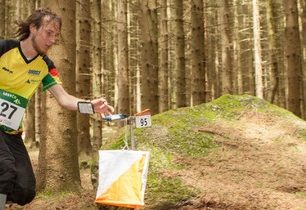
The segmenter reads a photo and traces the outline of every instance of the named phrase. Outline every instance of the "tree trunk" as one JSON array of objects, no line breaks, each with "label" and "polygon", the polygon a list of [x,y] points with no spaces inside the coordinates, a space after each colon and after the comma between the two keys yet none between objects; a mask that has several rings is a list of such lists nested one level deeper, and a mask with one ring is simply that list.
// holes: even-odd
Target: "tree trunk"
[{"label": "tree trunk", "polygon": [[221,90],[222,94],[234,93],[233,92],[233,83],[232,85],[233,79],[232,75],[233,71],[233,58],[232,53],[233,55],[232,46],[232,36],[233,32],[231,29],[233,25],[231,22],[230,18],[234,18],[231,15],[231,8],[228,0],[224,0],[226,1],[222,1],[221,6],[220,24],[221,26],[221,58],[221,82]]},{"label": "tree trunk", "polygon": [[285,56],[287,63],[288,87],[288,110],[292,112],[297,116],[301,116],[301,108],[300,104],[301,90],[301,75],[300,77],[302,71],[301,66],[301,49],[299,31],[298,15],[297,4],[297,0],[288,0],[284,2],[285,14],[286,19],[285,32]]},{"label": "tree trunk", "polygon": [[190,45],[191,53],[191,106],[196,105],[202,103],[206,101],[205,88],[205,68],[204,41],[204,37],[203,2],[200,0],[191,0],[191,41]]},{"label": "tree trunk", "polygon": [[24,128],[25,134],[24,140],[26,143],[31,145],[32,146],[30,147],[35,146],[35,98],[32,98],[30,101],[29,106],[28,104],[27,110],[25,116],[25,124]]},{"label": "tree trunk", "polygon": [[278,14],[277,14],[275,6],[275,1],[273,0],[269,0],[267,4],[267,21],[268,27],[269,53],[269,59],[269,63],[271,63],[269,73],[269,82],[270,80],[269,88],[267,88],[267,99],[272,103],[274,103],[277,93],[279,89],[279,65],[277,57],[278,56],[277,45],[276,31],[277,23],[275,20]]},{"label": "tree trunk", "polygon": [[[244,93],[248,93],[252,95],[256,95],[255,90],[254,65],[254,54],[252,50],[249,50],[253,48],[253,43],[249,42],[242,42],[241,45],[243,51],[244,51],[241,62],[241,71],[243,84],[243,88],[242,88]],[[242,40],[249,39],[250,35],[254,34],[253,33],[252,28],[252,22],[248,20],[251,18],[252,9],[252,5],[248,4],[250,5],[245,5],[241,7],[241,12],[245,11],[245,15],[242,16],[240,24],[243,26],[239,29],[244,31],[242,32],[241,33],[241,38]]]},{"label": "tree trunk", "polygon": [[158,47],[159,51],[158,56],[159,54],[159,58],[158,79],[159,83],[158,87],[159,91],[158,90],[159,96],[159,112],[163,112],[169,109],[169,81],[168,83],[169,78],[168,53],[168,42],[169,38],[168,33],[168,26],[167,5],[167,0],[159,0],[159,4],[160,12],[159,19],[158,17],[159,23],[160,33],[158,43],[159,43]]},{"label": "tree trunk", "polygon": [[35,8],[35,1],[31,0],[19,0],[19,15],[22,20],[23,20],[29,16]]},{"label": "tree trunk", "polygon": [[262,64],[261,54],[260,37],[260,24],[258,3],[257,0],[254,0],[252,1],[253,5],[253,25],[254,45],[254,58],[255,78],[255,84],[256,96],[260,98],[263,98],[263,83]]},{"label": "tree trunk", "polygon": [[[114,14],[115,10],[113,6],[113,1],[109,0],[104,0],[106,1],[101,1],[101,11],[102,19],[101,17],[102,24],[101,28],[102,54],[102,87],[103,93],[109,103],[114,104],[117,108],[117,104],[112,103],[114,102],[115,77],[115,62],[116,62],[114,54],[114,49],[117,43],[114,37],[114,28],[115,24],[114,21],[109,21],[115,18]],[[117,103],[116,101],[115,99],[115,103]]]},{"label": "tree trunk", "polygon": [[43,123],[42,122],[43,120],[41,116],[42,116],[44,112],[42,110],[43,108],[41,107],[45,107],[42,105],[45,104],[43,100],[45,99],[45,94],[42,93],[41,90],[42,89],[41,86],[35,94],[35,129],[35,142],[36,146],[40,146],[39,145],[41,139],[42,131],[41,133]]},{"label": "tree trunk", "polygon": [[117,77],[118,89],[118,112],[121,113],[130,114],[130,101],[129,88],[130,90],[129,83],[129,75],[128,52],[128,42],[127,19],[127,0],[119,0],[118,3],[118,22],[117,26],[118,32],[118,73]]},{"label": "tree trunk", "polygon": [[[76,76],[76,93],[78,97],[83,98],[89,98],[91,91],[90,85],[91,83],[91,73],[90,69],[91,61],[91,48],[90,44],[91,44],[90,36],[91,30],[90,7],[90,0],[82,0],[77,3],[77,24],[78,28],[77,39],[77,53]],[[86,115],[78,113],[77,116],[77,128],[78,132],[77,135],[79,156],[89,156],[91,152],[91,147],[90,134],[89,127],[90,129],[89,119],[89,115]]]},{"label": "tree trunk", "polygon": [[[91,12],[93,23],[92,28],[95,33],[91,33],[91,40],[92,50],[93,50],[91,54],[92,66],[93,77],[92,82],[93,82],[92,86],[93,93],[92,91],[94,97],[98,97],[102,95],[102,71],[101,66],[102,62],[101,47],[101,1],[97,0],[93,0],[95,1],[91,1]],[[92,152],[91,157],[92,161],[91,166],[91,182],[95,190],[98,185],[98,151],[101,147],[102,143],[102,123],[100,117],[91,118],[92,126]]]},{"label": "tree trunk", "polygon": [[[243,93],[242,89],[242,85],[243,81],[242,80],[242,76],[241,71],[239,71],[241,67],[240,65],[241,63],[241,48],[240,44],[239,27],[239,21],[241,18],[239,12],[238,7],[235,7],[231,10],[233,11],[232,15],[233,13],[233,36],[232,34],[233,40],[233,72],[234,88],[234,92],[238,94],[242,94]],[[233,0],[232,2],[233,5],[237,5],[239,1],[240,0]]]},{"label": "tree trunk", "polygon": [[[5,20],[6,17],[5,10],[6,12],[5,8],[6,10],[5,4],[5,0],[0,0],[0,5],[3,5],[1,6],[0,7],[0,18],[1,20]],[[0,39],[4,39],[5,37],[5,24],[0,24]]]},{"label": "tree trunk", "polygon": [[135,113],[141,111],[141,103],[140,82],[140,78],[139,74],[140,70],[139,66],[141,62],[140,59],[140,55],[139,48],[140,50],[139,37],[139,26],[138,22],[139,18],[138,19],[139,11],[138,13],[139,7],[137,7],[137,1],[139,0],[131,0],[129,1],[128,2],[128,8],[129,20],[128,24],[129,32],[129,65],[130,81],[132,85],[129,87],[131,88],[130,95],[130,109],[132,113]]},{"label": "tree trunk", "polygon": [[173,2],[174,12],[173,16],[174,24],[175,43],[174,47],[175,61],[174,68],[176,72],[176,84],[175,82],[176,90],[176,106],[179,107],[183,107],[187,106],[186,91],[186,79],[185,58],[185,38],[184,34],[183,5],[183,0],[174,0]]},{"label": "tree trunk", "polygon": [[[39,188],[49,192],[70,191],[74,191],[80,189],[80,176],[78,164],[77,142],[76,135],[76,114],[77,113],[65,110],[57,104],[56,100],[49,94],[47,94],[46,101],[46,110],[44,119],[47,123],[43,133],[46,135],[45,140],[41,142],[41,150],[39,156],[39,161],[38,165],[39,169],[38,177],[41,179]],[[75,36],[70,36],[75,34],[75,5],[68,1],[47,1],[46,5],[61,16],[63,21],[63,26],[59,45],[55,45],[48,55],[54,62],[60,72],[64,87],[68,93],[75,95],[75,51],[70,49],[76,49],[76,41]]]},{"label": "tree trunk", "polygon": [[146,0],[139,0],[140,9],[139,12],[140,12],[139,19],[141,35],[140,37],[142,46],[141,49],[141,108],[144,109],[149,108],[152,114],[157,114],[159,109],[158,107],[159,103],[158,90],[158,55],[157,38],[158,34],[157,27],[157,17],[156,0],[152,1]]},{"label": "tree trunk", "polygon": [[9,0],[5,1],[5,10],[6,8],[5,15],[5,22],[4,20],[5,28],[5,36],[6,38],[10,38],[14,37],[14,34],[16,30],[15,20],[18,19],[17,0],[12,0],[8,1]]},{"label": "tree trunk", "polygon": [[306,3],[305,1],[301,1],[304,2],[300,5],[302,5],[302,37],[303,55],[303,67],[302,72],[303,70],[302,77],[302,95],[303,101],[302,99],[303,107],[303,119],[306,119]]},{"label": "tree trunk", "polygon": [[[220,33],[219,32],[217,27],[213,27],[210,32],[206,33],[207,37],[205,41],[206,50],[207,56],[207,89],[207,93],[206,98],[208,101],[212,100],[217,97],[219,97],[221,93],[220,86],[219,69],[218,65],[215,63],[218,63],[218,55],[219,47],[218,43]],[[217,8],[211,8],[208,12],[204,13],[205,17],[205,20],[213,25],[218,25],[218,12],[216,12]]]}]

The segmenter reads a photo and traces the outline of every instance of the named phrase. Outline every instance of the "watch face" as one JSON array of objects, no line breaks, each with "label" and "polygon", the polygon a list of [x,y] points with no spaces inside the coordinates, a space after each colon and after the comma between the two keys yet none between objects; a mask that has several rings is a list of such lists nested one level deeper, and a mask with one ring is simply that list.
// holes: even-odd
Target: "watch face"
[{"label": "watch face", "polygon": [[80,113],[85,114],[94,114],[94,111],[93,106],[91,102],[78,102],[78,109]]}]

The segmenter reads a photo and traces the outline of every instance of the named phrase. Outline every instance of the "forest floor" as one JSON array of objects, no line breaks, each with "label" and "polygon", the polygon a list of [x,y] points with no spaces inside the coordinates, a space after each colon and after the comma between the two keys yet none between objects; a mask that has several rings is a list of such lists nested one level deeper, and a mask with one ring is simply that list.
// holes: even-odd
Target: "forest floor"
[{"label": "forest floor", "polygon": [[[222,145],[219,151],[204,158],[195,161],[184,158],[177,161],[186,161],[190,167],[184,170],[175,171],[170,172],[171,176],[181,177],[188,185],[197,186],[201,193],[192,201],[185,205],[183,209],[212,209],[219,210],[223,209],[234,210],[261,210],[265,209],[286,210],[306,210],[306,145],[305,136],[302,141],[296,134],[300,128],[306,129],[306,123],[291,124],[286,120],[276,119],[272,116],[266,115],[258,115],[255,113],[245,113],[238,123],[230,124],[219,122],[213,125],[207,126],[199,129],[205,132],[211,132],[220,137],[218,141]],[[233,133],[233,126],[235,130]]]},{"label": "forest floor", "polygon": [[[306,210],[306,122],[297,118],[291,118],[275,115],[271,112],[262,113],[252,109],[241,112],[236,121],[218,120],[208,124],[204,122],[202,126],[193,127],[197,132],[209,134],[214,136],[214,141],[220,146],[205,157],[195,158],[184,155],[176,155],[174,161],[178,164],[184,164],[185,168],[175,169],[165,169],[160,174],[169,178],[180,178],[186,186],[192,186],[197,189],[197,195],[192,198],[170,206],[162,205],[154,208],[146,207],[146,209],[161,209],[166,210],[173,209],[190,210],[194,209],[203,210],[300,210]],[[86,169],[81,171],[84,191],[80,194],[60,195],[53,197],[44,197],[39,195],[32,203],[22,207],[14,205],[6,209],[39,210],[93,210],[98,208],[94,202],[96,193],[90,183],[90,172]],[[37,167],[37,151],[30,152],[34,167]],[[162,135],[159,129],[154,135]]]}]

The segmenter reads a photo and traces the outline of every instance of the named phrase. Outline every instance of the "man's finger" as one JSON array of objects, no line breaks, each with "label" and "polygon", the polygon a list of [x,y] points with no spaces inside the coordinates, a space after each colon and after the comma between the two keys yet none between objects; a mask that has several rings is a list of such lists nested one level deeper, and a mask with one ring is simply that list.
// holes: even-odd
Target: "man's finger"
[{"label": "man's finger", "polygon": [[114,112],[114,108],[111,106],[107,105],[107,108],[110,113],[113,113]]}]

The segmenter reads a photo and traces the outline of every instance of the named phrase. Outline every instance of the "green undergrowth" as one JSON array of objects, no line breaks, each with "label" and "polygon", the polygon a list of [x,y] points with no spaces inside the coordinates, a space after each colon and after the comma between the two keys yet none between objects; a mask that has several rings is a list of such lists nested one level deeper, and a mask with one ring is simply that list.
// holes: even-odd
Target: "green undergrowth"
[{"label": "green undergrowth", "polygon": [[[182,183],[178,177],[173,177],[165,175],[165,171],[178,170],[187,166],[182,163],[178,164],[175,160],[177,157],[200,158],[205,156],[214,151],[218,146],[212,134],[198,131],[198,128],[220,120],[227,121],[233,121],[238,120],[241,115],[246,112],[253,112],[270,114],[281,117],[296,118],[293,114],[266,101],[249,95],[241,95],[237,96],[231,95],[225,95],[210,102],[191,107],[179,108],[168,111],[152,116],[152,126],[149,128],[134,129],[134,137],[136,141],[137,150],[145,150],[151,153],[146,198],[149,206],[159,205],[166,202],[170,206],[191,198],[195,196],[197,189]],[[108,148],[113,149],[124,148],[126,135],[123,128],[123,134]],[[306,132],[301,130],[301,135],[306,140]]]},{"label": "green undergrowth", "polygon": [[306,141],[306,130],[298,130],[298,133],[301,138],[305,141]]},{"label": "green undergrowth", "polygon": [[47,200],[51,198],[57,197],[58,199],[62,199],[68,196],[73,195],[76,193],[72,191],[58,191],[54,192],[52,191],[48,191],[44,190],[46,191],[42,191],[37,194],[37,198],[41,199],[45,199]]}]

